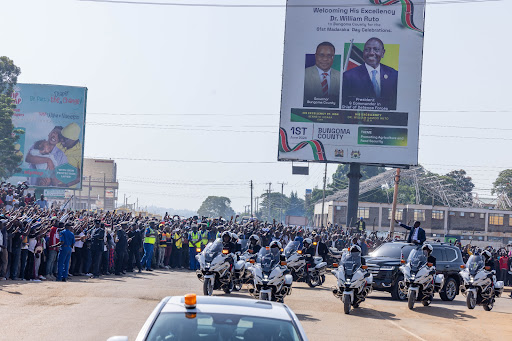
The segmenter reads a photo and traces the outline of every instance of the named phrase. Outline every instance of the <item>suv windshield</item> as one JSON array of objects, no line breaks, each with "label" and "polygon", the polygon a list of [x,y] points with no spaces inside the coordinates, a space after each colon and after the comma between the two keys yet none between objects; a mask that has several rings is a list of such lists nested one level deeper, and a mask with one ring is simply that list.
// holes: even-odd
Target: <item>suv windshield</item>
[{"label": "suv windshield", "polygon": [[403,251],[403,259],[407,259],[411,250],[415,248],[415,245],[410,245],[399,243],[384,243],[369,255],[372,257],[386,257],[391,258],[400,259]]},{"label": "suv windshield", "polygon": [[150,341],[171,340],[185,340],[189,341],[210,340],[223,340],[258,341],[275,340],[298,341],[302,340],[294,325],[289,321],[251,316],[247,316],[231,314],[218,314],[197,312],[193,314],[179,313],[164,313],[160,314],[150,331],[146,340]]}]

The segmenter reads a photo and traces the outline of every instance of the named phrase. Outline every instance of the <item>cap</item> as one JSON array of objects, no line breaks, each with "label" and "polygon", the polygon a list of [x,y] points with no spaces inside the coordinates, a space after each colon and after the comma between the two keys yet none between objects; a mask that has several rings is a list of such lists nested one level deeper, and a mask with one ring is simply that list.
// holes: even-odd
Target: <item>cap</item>
[{"label": "cap", "polygon": [[80,128],[75,122],[71,123],[64,128],[63,128],[61,132],[62,136],[71,140],[78,140],[79,138],[80,132]]}]

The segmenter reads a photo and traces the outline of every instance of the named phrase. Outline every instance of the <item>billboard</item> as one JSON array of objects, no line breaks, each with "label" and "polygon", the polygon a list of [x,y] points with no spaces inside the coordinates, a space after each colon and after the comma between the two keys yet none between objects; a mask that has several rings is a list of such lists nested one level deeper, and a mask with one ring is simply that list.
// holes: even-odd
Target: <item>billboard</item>
[{"label": "billboard", "polygon": [[278,161],[301,161],[375,164],[393,166],[418,165],[418,145],[420,98],[423,47],[424,1],[410,0],[353,0],[349,1],[329,0],[318,1],[314,0],[287,0]]},{"label": "billboard", "polygon": [[34,84],[17,84],[12,95],[16,108],[12,119],[14,127],[25,132],[19,136],[16,148],[23,157],[23,161],[20,165],[21,171],[8,180],[12,182],[27,181],[30,186],[49,188],[81,189],[85,119],[87,88],[80,87]]}]

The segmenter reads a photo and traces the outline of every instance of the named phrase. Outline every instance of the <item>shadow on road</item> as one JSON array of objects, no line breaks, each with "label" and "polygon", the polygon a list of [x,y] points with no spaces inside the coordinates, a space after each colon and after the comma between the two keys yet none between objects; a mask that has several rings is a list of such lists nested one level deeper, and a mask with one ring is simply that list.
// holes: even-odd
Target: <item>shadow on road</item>
[{"label": "shadow on road", "polygon": [[467,314],[460,310],[451,309],[433,305],[426,307],[420,306],[414,309],[415,312],[422,314],[429,315],[434,317],[438,317],[457,320],[462,320],[475,319],[476,317]]},{"label": "shadow on road", "polygon": [[296,313],[296,315],[300,321],[311,322],[316,322],[320,321],[320,320],[311,316],[312,315]]},{"label": "shadow on road", "polygon": [[375,319],[384,320],[390,320],[395,321],[400,319],[397,319],[395,314],[391,313],[368,308],[361,307],[356,309],[351,310],[350,314],[358,317]]}]

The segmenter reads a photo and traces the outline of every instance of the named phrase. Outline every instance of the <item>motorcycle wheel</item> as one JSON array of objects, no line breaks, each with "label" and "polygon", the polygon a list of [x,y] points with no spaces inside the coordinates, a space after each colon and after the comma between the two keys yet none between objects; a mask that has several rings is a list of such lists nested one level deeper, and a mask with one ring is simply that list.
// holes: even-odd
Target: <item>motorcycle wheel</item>
[{"label": "motorcycle wheel", "polygon": [[320,285],[321,280],[319,276],[313,276],[315,277],[309,276],[307,278],[307,283],[309,287],[315,287]]},{"label": "motorcycle wheel", "polygon": [[229,294],[233,291],[234,287],[234,285],[233,281],[230,281],[229,285],[223,289],[224,293]]},{"label": "motorcycle wheel", "polygon": [[234,291],[240,291],[242,288],[242,282],[240,281],[236,281],[236,282],[233,288]]},{"label": "motorcycle wheel", "polygon": [[203,294],[206,296],[212,296],[213,292],[213,283],[212,283],[210,278],[206,278],[203,283]]},{"label": "motorcycle wheel", "polygon": [[350,313],[351,305],[351,296],[348,294],[346,294],[344,298],[344,312],[345,314],[349,314]]},{"label": "motorcycle wheel", "polygon": [[494,303],[494,299],[492,299],[490,303],[486,304],[483,305],[483,307],[485,311],[491,311],[493,309]]},{"label": "motorcycle wheel", "polygon": [[413,310],[415,301],[416,301],[416,293],[415,291],[411,291],[408,298],[408,308],[411,310]]},{"label": "motorcycle wheel", "polygon": [[270,300],[267,293],[260,293],[260,300],[269,301],[270,301]]},{"label": "motorcycle wheel", "polygon": [[467,293],[466,302],[468,310],[469,309],[474,309],[476,305],[476,297],[474,297],[473,291],[472,293],[471,291]]}]

